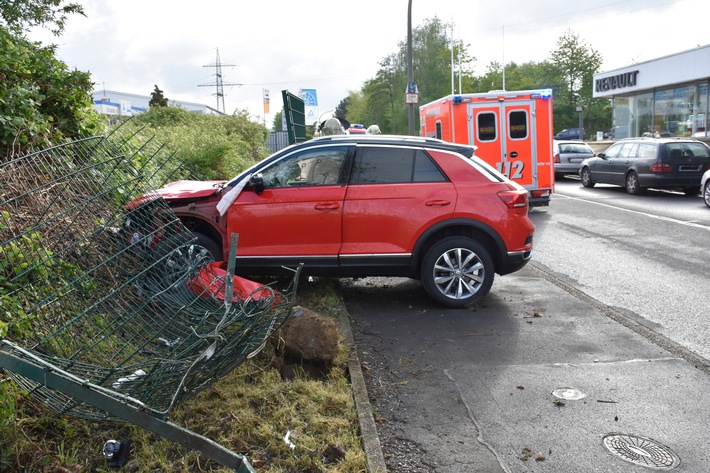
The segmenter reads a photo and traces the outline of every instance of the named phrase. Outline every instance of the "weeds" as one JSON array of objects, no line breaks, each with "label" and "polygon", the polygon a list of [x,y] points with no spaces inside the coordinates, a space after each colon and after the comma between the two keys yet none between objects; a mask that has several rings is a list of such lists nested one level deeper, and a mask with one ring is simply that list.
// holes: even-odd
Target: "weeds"
[{"label": "weeds", "polygon": [[[293,380],[282,380],[278,370],[271,363],[275,354],[267,343],[267,349],[259,357],[244,362],[233,372],[207,390],[181,404],[171,413],[170,420],[247,457],[257,471],[266,473],[287,472],[366,472],[366,461],[360,440],[358,419],[347,375],[347,349],[343,345],[328,378],[320,380],[309,379],[301,369]],[[0,419],[0,472],[29,471],[90,471],[112,473],[101,453],[104,442],[110,439],[132,439],[133,448],[129,462],[123,470],[135,473],[163,471],[168,472],[226,472],[230,470],[198,453],[130,424],[95,422],[55,415],[19,393],[12,382],[0,382],[0,392],[10,396],[16,407],[14,416]],[[298,303],[325,315],[337,315],[341,306],[336,280],[321,279],[300,286]],[[332,451],[342,452],[335,458],[331,455]],[[286,434],[294,449],[285,440]]]}]

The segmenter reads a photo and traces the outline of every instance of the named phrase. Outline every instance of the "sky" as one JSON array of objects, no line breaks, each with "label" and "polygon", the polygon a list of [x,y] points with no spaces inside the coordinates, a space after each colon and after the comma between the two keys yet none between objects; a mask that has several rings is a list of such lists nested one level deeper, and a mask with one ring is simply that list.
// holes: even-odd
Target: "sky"
[{"label": "sky", "polygon": [[[406,43],[408,0],[364,0],[328,4],[287,0],[234,1],[202,0],[72,0],[84,6],[86,17],[71,15],[63,35],[56,37],[41,29],[30,32],[30,39],[58,45],[57,56],[71,68],[90,72],[96,88],[149,96],[156,84],[168,99],[195,102],[218,108],[216,67],[218,53],[222,68],[225,111],[246,110],[256,120],[271,125],[274,114],[282,109],[281,91],[286,89],[297,95],[300,89],[316,89],[319,115],[332,111],[349,92],[360,90],[365,81],[375,77],[381,59],[399,50],[399,43]],[[482,75],[491,61],[521,63],[547,60],[561,36],[570,31],[603,57],[603,72],[709,44],[710,36],[705,25],[706,0],[540,0],[534,1],[412,0],[412,28],[436,17],[453,25],[451,36],[467,45],[470,56],[475,57],[474,74]],[[263,89],[270,90],[270,113],[264,114]]]}]

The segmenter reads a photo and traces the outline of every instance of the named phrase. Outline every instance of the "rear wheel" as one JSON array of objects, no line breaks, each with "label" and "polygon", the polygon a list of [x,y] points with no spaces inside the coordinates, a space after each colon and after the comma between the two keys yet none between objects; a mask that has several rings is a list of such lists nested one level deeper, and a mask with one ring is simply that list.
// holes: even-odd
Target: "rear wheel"
[{"label": "rear wheel", "polygon": [[592,179],[590,173],[590,172],[588,167],[584,167],[580,172],[580,176],[582,184],[585,188],[590,188],[594,187],[595,183]]},{"label": "rear wheel", "polygon": [[483,298],[489,291],[493,282],[494,274],[493,260],[485,247],[473,239],[465,237],[448,237],[434,245],[427,253],[422,262],[421,271],[422,284],[428,295],[438,303],[445,306],[455,308],[462,308]]},{"label": "rear wheel", "polygon": [[642,189],[637,175],[633,170],[627,174],[625,182],[625,186],[627,193],[637,195],[642,193]]},{"label": "rear wheel", "polygon": [[705,184],[703,191],[703,198],[706,205],[706,206],[710,207],[710,180],[708,180]]}]

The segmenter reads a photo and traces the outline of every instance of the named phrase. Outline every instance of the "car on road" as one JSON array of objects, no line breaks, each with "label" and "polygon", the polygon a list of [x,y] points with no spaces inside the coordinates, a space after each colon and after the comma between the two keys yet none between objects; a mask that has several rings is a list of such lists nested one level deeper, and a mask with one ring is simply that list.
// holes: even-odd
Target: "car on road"
[{"label": "car on road", "polygon": [[705,172],[701,179],[701,185],[700,190],[706,206],[710,207],[710,169]]},{"label": "car on road", "polygon": [[618,141],[603,152],[582,162],[579,173],[583,187],[591,188],[598,183],[603,183],[624,186],[628,194],[640,194],[647,188],[680,190],[689,195],[696,195],[704,172],[710,168],[710,147],[702,141],[686,138],[631,138]]},{"label": "car on road", "polygon": [[554,170],[556,178],[569,174],[578,175],[581,163],[586,159],[597,155],[594,151],[587,143],[581,141],[565,141],[553,140],[553,160]]},{"label": "car on road", "polygon": [[532,254],[534,226],[528,216],[528,192],[477,157],[472,146],[447,143],[436,138],[367,135],[337,135],[318,138],[282,149],[229,181],[218,182],[184,181],[169,184],[158,191],[182,222],[217,261],[228,255],[231,236],[237,233],[236,272],[242,276],[267,275],[279,276],[303,262],[303,275],[342,277],[401,276],[419,279],[428,295],[443,306],[461,308],[479,300],[490,291],[495,273],[502,275],[517,271],[527,264]]},{"label": "car on road", "polygon": [[562,130],[553,137],[554,140],[586,140],[586,133],[583,127],[580,135],[580,128],[570,128]]}]

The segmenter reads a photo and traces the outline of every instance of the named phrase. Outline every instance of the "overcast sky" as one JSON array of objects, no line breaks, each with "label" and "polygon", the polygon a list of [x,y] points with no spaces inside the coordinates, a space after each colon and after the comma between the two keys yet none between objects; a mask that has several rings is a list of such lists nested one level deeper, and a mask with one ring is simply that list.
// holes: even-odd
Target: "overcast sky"
[{"label": "overcast sky", "polygon": [[[58,38],[37,30],[30,35],[32,39],[59,44],[58,56],[72,68],[91,72],[96,88],[148,95],[157,83],[168,99],[202,103],[217,108],[216,88],[215,83],[215,66],[217,49],[221,58],[226,110],[247,109],[255,119],[263,120],[262,89],[271,90],[270,112],[266,117],[268,125],[282,106],[281,90],[286,89],[297,94],[299,89],[316,89],[320,114],[334,109],[350,90],[359,90],[365,81],[375,76],[380,59],[398,51],[398,43],[406,41],[408,0],[366,0],[339,2],[305,2],[289,0],[230,1],[224,0],[73,0],[85,5],[86,17],[71,17],[64,34]],[[477,59],[473,70],[481,75],[491,61],[521,63],[548,59],[558,40],[569,29],[604,57],[603,72],[675,53],[710,43],[706,22],[707,0],[540,0],[534,1],[412,0],[413,28],[436,16],[455,25],[453,35],[469,45],[469,53]]]}]

